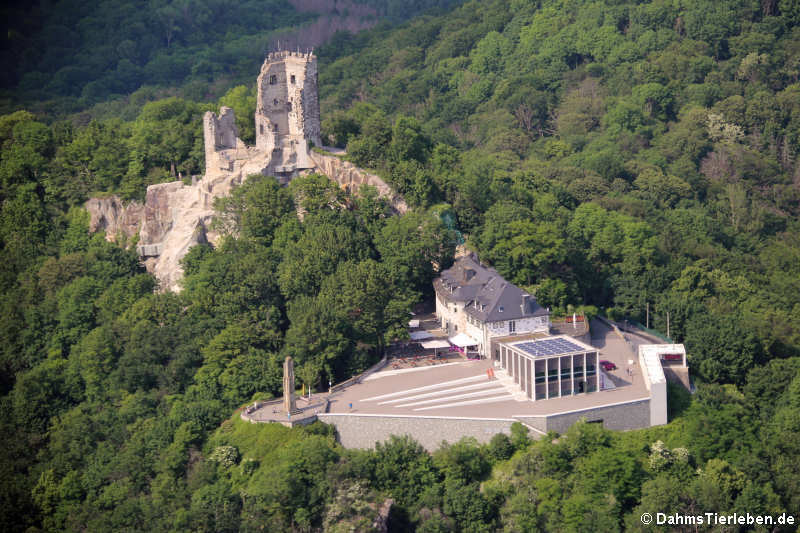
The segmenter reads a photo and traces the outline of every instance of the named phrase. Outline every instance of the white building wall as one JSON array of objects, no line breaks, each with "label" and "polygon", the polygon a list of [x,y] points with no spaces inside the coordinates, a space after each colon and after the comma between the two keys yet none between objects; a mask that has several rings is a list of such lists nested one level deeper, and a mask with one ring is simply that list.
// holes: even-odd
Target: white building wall
[{"label": "white building wall", "polygon": [[[437,294],[436,301],[436,314],[439,319],[442,328],[450,337],[462,332],[479,341],[479,354],[489,358],[490,338],[511,335],[509,321],[482,323],[477,320],[475,324],[470,323],[470,319],[464,309],[465,302],[447,302]],[[538,317],[530,317],[514,320],[515,326],[514,334],[522,334],[540,332],[549,333],[550,324],[548,315]]]},{"label": "white building wall", "polygon": [[[463,303],[447,302],[437,295],[436,302],[436,312],[439,319],[441,327],[451,336],[466,330],[466,316],[463,310]],[[457,331],[455,326],[458,327]]]},{"label": "white building wall", "polygon": [[515,320],[515,328],[514,333],[510,331],[510,321],[496,322],[487,323],[487,328],[490,337],[505,336],[512,334],[519,334],[539,332],[549,333],[549,318],[545,316],[543,317],[531,317]]},{"label": "white building wall", "polygon": [[646,386],[650,393],[650,422],[651,426],[666,424],[668,420],[667,413],[667,383],[658,354],[653,345],[641,345],[639,348],[639,365],[642,371]]}]

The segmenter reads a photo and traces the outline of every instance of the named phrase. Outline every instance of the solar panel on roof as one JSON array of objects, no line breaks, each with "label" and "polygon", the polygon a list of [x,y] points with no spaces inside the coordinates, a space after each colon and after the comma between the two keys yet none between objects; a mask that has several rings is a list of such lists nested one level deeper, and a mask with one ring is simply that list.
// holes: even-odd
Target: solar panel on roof
[{"label": "solar panel on roof", "polygon": [[559,354],[586,351],[582,347],[567,340],[558,338],[559,339],[547,339],[525,342],[517,344],[516,347],[535,357],[540,356],[557,355]]}]

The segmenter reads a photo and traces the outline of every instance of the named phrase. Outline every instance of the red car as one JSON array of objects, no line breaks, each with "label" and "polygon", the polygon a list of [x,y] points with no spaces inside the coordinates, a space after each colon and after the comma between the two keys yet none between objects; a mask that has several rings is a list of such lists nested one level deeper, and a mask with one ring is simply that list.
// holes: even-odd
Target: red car
[{"label": "red car", "polygon": [[612,371],[617,369],[617,367],[614,363],[607,360],[601,360],[600,359],[599,364],[605,371]]}]

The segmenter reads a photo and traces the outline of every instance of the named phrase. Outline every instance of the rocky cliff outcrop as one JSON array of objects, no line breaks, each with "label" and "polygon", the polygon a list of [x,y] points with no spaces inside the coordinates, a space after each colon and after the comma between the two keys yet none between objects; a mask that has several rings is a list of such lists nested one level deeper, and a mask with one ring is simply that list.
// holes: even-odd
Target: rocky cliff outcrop
[{"label": "rocky cliff outcrop", "polygon": [[408,206],[402,197],[397,193],[377,175],[370,173],[335,155],[324,154],[316,151],[311,151],[311,158],[316,166],[314,171],[325,175],[338,183],[347,190],[354,194],[358,192],[361,185],[369,185],[376,188],[380,196],[387,198],[395,211],[402,214],[408,210]]},{"label": "rocky cliff outcrop", "polygon": [[216,242],[218,235],[208,230],[213,214],[213,199],[228,194],[234,179],[211,184],[204,179],[189,187],[180,181],[149,186],[144,204],[132,202],[125,206],[117,196],[99,199],[93,198],[84,204],[90,215],[90,231],[105,231],[108,241],[117,241],[120,235],[130,238],[138,234],[137,250],[148,271],[154,274],[159,281],[161,289],[177,291],[182,274],[180,260],[192,246],[198,243]]},{"label": "rocky cliff outcrop", "polygon": [[105,231],[107,240],[115,243],[121,235],[129,239],[138,233],[144,213],[144,205],[138,202],[130,202],[126,207],[118,196],[112,196],[101,198],[90,198],[85,205],[90,214],[89,232]]}]

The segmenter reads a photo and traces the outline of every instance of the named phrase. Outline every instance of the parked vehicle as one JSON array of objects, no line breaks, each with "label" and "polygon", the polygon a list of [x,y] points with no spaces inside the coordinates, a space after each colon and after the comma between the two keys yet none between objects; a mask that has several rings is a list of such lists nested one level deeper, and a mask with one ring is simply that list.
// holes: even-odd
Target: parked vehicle
[{"label": "parked vehicle", "polygon": [[617,369],[617,367],[614,363],[607,360],[602,360],[600,361],[599,362],[600,366],[606,371],[612,371]]}]

